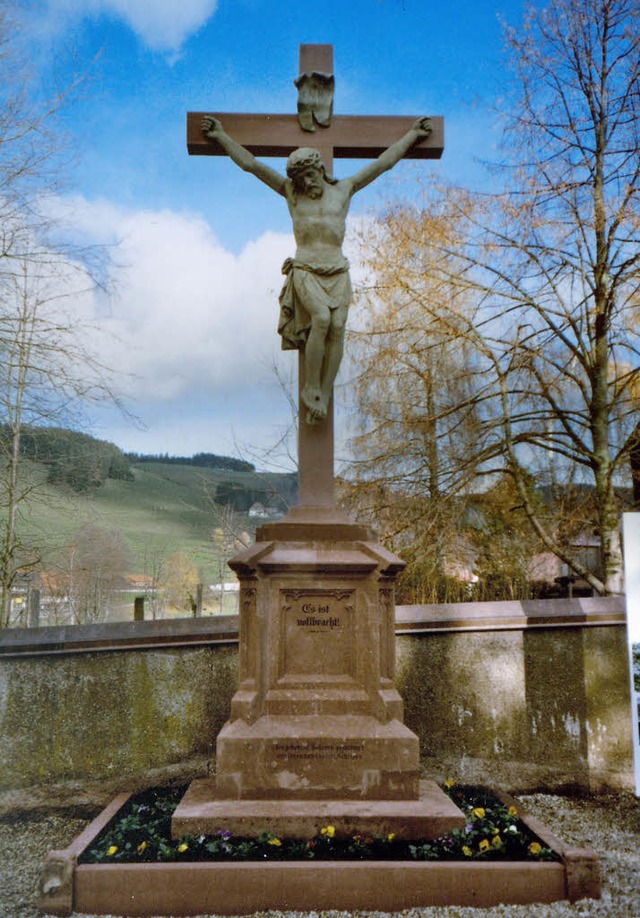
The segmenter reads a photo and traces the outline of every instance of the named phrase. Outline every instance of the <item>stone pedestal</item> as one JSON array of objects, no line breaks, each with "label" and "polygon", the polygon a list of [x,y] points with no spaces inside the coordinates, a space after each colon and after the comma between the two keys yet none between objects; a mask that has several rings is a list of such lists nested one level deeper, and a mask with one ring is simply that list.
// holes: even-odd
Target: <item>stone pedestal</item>
[{"label": "stone pedestal", "polygon": [[[439,789],[419,785],[419,739],[402,723],[402,701],[394,685],[395,645],[394,580],[404,563],[377,543],[368,530],[333,508],[295,508],[282,521],[259,528],[255,545],[228,562],[240,580],[240,683],[232,702],[230,719],[217,737],[216,782],[196,782],[174,816],[174,835],[223,829],[248,834],[283,824],[277,815],[290,811],[288,824],[306,833],[312,824],[318,832],[328,817],[349,826],[349,830],[375,832],[375,804],[379,804],[380,829],[420,838],[450,830],[465,820],[444,794],[436,806]],[[428,824],[429,811],[435,817],[431,830]]]}]

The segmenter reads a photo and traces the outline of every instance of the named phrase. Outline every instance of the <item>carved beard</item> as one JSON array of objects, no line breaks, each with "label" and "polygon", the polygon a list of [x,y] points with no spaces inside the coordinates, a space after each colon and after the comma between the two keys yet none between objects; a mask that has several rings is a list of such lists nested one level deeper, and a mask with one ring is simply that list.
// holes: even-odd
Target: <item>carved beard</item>
[{"label": "carved beard", "polygon": [[316,200],[322,197],[325,188],[323,187],[325,179],[318,179],[318,181],[307,185],[298,178],[295,177],[291,179],[295,198],[302,198],[306,197],[312,200]]}]

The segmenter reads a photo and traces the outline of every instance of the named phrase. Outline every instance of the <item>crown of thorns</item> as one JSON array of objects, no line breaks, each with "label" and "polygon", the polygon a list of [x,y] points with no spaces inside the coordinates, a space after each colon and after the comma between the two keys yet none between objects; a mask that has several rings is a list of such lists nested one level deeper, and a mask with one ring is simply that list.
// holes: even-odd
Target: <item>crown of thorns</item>
[{"label": "crown of thorns", "polygon": [[289,178],[293,178],[307,168],[312,167],[319,168],[324,174],[325,168],[320,155],[317,150],[309,148],[300,148],[292,153],[288,158],[286,166],[286,172]]}]

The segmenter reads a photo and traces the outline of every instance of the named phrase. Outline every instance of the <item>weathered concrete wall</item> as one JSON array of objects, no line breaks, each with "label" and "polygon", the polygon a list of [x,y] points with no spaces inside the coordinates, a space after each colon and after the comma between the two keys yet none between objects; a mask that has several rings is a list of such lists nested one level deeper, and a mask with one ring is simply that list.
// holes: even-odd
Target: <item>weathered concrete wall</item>
[{"label": "weathered concrete wall", "polygon": [[[631,706],[623,600],[615,599],[544,603],[471,604],[399,608],[397,618],[398,683],[405,700],[405,721],[420,737],[426,769],[433,777],[489,782],[514,790],[570,786],[591,789],[632,786]],[[98,801],[115,789],[141,786],[150,781],[206,773],[213,763],[216,736],[226,719],[236,682],[237,621],[230,618],[11,631],[0,637],[0,808],[52,797],[77,800],[79,790]]]},{"label": "weathered concrete wall", "polygon": [[633,788],[632,727],[626,628],[594,624],[581,627],[532,627],[519,630],[487,631],[452,631],[397,637],[398,684],[405,701],[405,723],[419,735],[426,771],[467,781],[491,781],[516,790],[539,788],[578,788],[595,791],[613,787]]},{"label": "weathered concrete wall", "polygon": [[160,783],[170,777],[180,780],[208,772],[214,757],[216,736],[228,716],[229,704],[236,685],[237,655],[237,616],[220,618],[35,629],[13,629],[0,636],[0,809],[41,805],[52,796],[57,803],[104,802],[118,789],[132,790],[154,781]]},{"label": "weathered concrete wall", "polygon": [[229,701],[235,685],[236,648],[208,647],[117,653],[103,653],[3,661],[0,667],[1,743],[0,750],[0,788],[56,783],[87,777],[94,781],[137,775],[199,755],[211,758],[215,748],[215,736],[227,718]]}]

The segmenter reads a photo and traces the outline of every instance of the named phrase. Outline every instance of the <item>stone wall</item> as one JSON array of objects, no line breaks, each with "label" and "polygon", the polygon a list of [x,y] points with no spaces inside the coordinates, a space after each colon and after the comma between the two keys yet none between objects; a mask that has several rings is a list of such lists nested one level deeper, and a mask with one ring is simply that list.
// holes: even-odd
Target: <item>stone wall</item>
[{"label": "stone wall", "polygon": [[[632,786],[631,702],[623,599],[616,598],[567,601],[400,607],[397,611],[397,681],[405,702],[405,721],[420,737],[426,770],[434,777],[489,782],[511,790],[570,787],[594,790]],[[187,780],[214,767],[215,737],[225,721],[236,682],[237,619],[221,618],[5,631],[0,641],[0,809],[55,802],[102,801],[117,789],[129,789],[170,778]]]},{"label": "stone wall", "polygon": [[58,803],[105,802],[116,790],[131,790],[170,778],[185,780],[208,771],[215,752],[215,737],[227,718],[230,699],[236,684],[237,652],[237,617],[221,618],[36,629],[13,629],[0,638],[0,807],[40,805],[52,795]]},{"label": "stone wall", "polygon": [[[423,760],[427,771],[471,782],[491,781],[513,789],[552,788],[599,790],[634,786],[630,681],[626,629],[622,623],[623,605],[619,598],[564,601],[463,605],[449,606],[445,622],[438,607],[399,610],[399,617],[412,620],[397,637],[398,684],[405,703],[405,723],[420,736]],[[415,619],[421,620],[424,629],[418,635]]]}]

